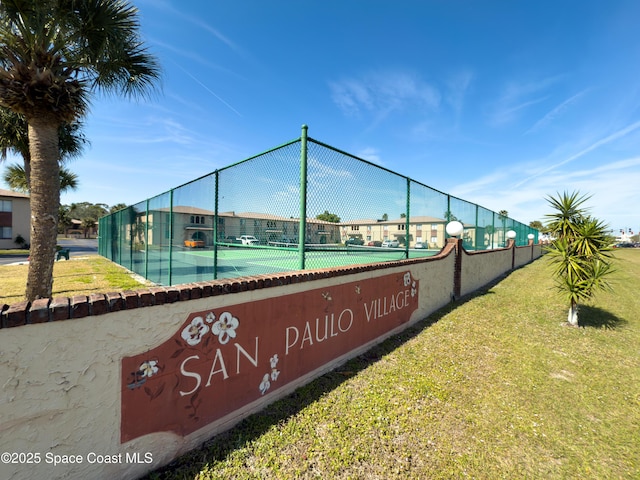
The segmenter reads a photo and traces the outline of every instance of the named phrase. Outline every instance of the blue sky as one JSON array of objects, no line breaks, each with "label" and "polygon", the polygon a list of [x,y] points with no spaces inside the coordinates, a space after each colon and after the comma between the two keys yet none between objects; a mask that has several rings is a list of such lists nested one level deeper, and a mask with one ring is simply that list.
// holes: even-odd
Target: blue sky
[{"label": "blue sky", "polygon": [[301,124],[309,125],[309,136],[451,194],[493,210],[507,210],[511,217],[524,223],[541,219],[550,211],[544,196],[567,190],[591,194],[592,213],[616,228],[640,228],[640,38],[637,32],[640,3],[634,0],[499,1],[425,0],[297,0],[137,0],[144,39],[164,69],[161,88],[151,99],[131,102],[113,97],[95,97],[84,131],[91,143],[83,156],[67,165],[80,176],[80,190],[62,196],[61,202],[136,203],[212,171],[299,137]]}]

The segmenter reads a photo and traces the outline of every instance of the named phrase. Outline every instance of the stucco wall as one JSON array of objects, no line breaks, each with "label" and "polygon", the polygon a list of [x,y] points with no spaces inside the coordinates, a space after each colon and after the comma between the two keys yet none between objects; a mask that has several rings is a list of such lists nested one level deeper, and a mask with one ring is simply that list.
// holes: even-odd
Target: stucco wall
[{"label": "stucco wall", "polygon": [[469,294],[485,285],[494,279],[499,277],[511,269],[512,263],[512,249],[499,249],[467,253],[466,251],[462,251],[461,268],[461,289],[460,294],[463,296]]},{"label": "stucco wall", "polygon": [[[0,479],[93,478],[135,478],[168,462],[253,412],[366,349],[390,335],[427,316],[450,301],[452,284],[434,280],[452,277],[455,256],[450,252],[430,261],[412,262],[389,268],[358,272],[351,274],[267,288],[249,290],[168,304],[117,311],[97,316],[0,329],[0,370],[3,387],[0,403],[0,451],[39,454],[39,458],[31,457],[31,465],[0,463]],[[151,349],[171,337],[192,311],[227,309],[231,305],[287,295],[313,288],[337,287],[346,283],[407,271],[419,281],[419,305],[409,322],[352,351],[253,403],[183,438],[172,433],[153,433],[121,444],[120,429],[122,382],[120,364],[122,359]],[[83,463],[52,464],[58,454],[67,463],[73,455]],[[135,458],[142,463],[131,463]],[[116,463],[103,463],[109,459]]]},{"label": "stucco wall", "polygon": [[[450,243],[437,257],[375,265],[237,279],[231,283],[220,281],[113,294],[68,299],[38,300],[32,305],[19,304],[8,309],[3,307],[0,334],[0,382],[3,386],[0,398],[0,452],[14,452],[15,463],[0,463],[0,479],[23,479],[90,478],[95,479],[136,478],[167,463],[252,413],[395,333],[422,319],[450,302],[454,293],[455,245]],[[169,432],[145,434],[122,442],[123,397],[130,393],[123,378],[124,359],[147,352],[172,339],[196,312],[233,310],[234,306],[281,298],[319,289],[353,296],[354,306],[359,300],[359,285],[382,278],[410,277],[417,287],[417,306],[407,321],[350,350],[234,411],[184,436]],[[463,293],[469,293],[511,268],[512,249],[470,255],[462,251]],[[149,387],[150,405],[164,401]],[[260,315],[241,321],[251,330],[250,322],[265,322]],[[54,466],[54,459],[64,463]]]},{"label": "stucco wall", "polygon": [[517,268],[522,266],[530,262],[534,259],[535,247],[533,244],[528,246],[516,247],[514,253],[514,267]]}]

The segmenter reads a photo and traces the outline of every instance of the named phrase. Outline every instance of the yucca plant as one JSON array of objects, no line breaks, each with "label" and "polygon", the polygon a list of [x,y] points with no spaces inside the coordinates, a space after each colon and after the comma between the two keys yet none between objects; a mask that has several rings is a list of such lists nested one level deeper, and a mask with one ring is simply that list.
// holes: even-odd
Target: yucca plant
[{"label": "yucca plant", "polygon": [[578,304],[588,300],[599,290],[607,290],[612,289],[606,278],[613,271],[611,261],[611,248],[607,234],[608,226],[599,220],[590,216],[587,209],[583,205],[591,197],[581,196],[579,192],[565,193],[546,198],[556,212],[546,215],[548,222],[547,227],[553,239],[547,250],[551,255],[558,289],[564,294],[569,303],[568,324],[578,326]]}]

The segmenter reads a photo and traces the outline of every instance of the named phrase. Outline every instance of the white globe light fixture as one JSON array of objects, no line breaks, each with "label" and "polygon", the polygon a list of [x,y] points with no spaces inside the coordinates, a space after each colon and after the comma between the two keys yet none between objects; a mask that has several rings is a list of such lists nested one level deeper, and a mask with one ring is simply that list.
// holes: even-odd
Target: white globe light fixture
[{"label": "white globe light fixture", "polygon": [[516,238],[516,232],[512,230],[509,230],[506,234],[507,238],[512,240]]},{"label": "white globe light fixture", "polygon": [[453,222],[449,222],[446,226],[446,232],[449,236],[454,237],[459,237],[463,232],[464,228],[461,222],[457,221],[451,221]]},{"label": "white globe light fixture", "polygon": [[528,233],[528,238],[529,240],[533,240],[535,238],[534,234],[530,233],[529,235]]}]

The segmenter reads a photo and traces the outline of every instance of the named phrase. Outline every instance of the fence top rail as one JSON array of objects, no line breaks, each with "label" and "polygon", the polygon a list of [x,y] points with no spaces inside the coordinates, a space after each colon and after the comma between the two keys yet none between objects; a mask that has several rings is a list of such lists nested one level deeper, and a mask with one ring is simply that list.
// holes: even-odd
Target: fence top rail
[{"label": "fence top rail", "polygon": [[259,157],[300,142],[300,138],[296,138],[296,139],[286,142],[278,146],[254,155],[221,168],[211,171],[196,178],[153,196],[130,205],[128,207],[154,199],[176,190],[194,183],[215,174],[252,160]]},{"label": "fence top rail", "polygon": [[[511,222],[515,227],[515,224],[524,226],[528,228],[532,228],[508,216],[502,217],[499,213],[480,205],[444,192],[432,187],[412,178],[384,167],[340,149],[332,146],[313,138],[307,136],[306,140],[317,145],[335,152],[396,176],[407,180],[412,183],[428,189],[438,194],[448,197],[449,200],[453,199],[484,210],[498,216],[502,219]],[[173,192],[181,188],[197,182],[205,178],[245,163],[260,157],[295,144],[301,142],[304,138],[301,136],[277,146],[234,163],[205,174],[199,177],[142,201],[137,203],[147,202]]]},{"label": "fence top rail", "polygon": [[[412,178],[376,164],[372,162],[344,151],[315,139],[308,137],[308,141],[346,156],[362,162],[376,168],[406,179],[413,183],[429,189],[436,193],[446,196],[453,199],[473,205],[498,215],[498,212],[493,212],[492,210],[480,205],[444,192],[432,187]],[[518,221],[507,216],[506,218],[519,223]]]}]

